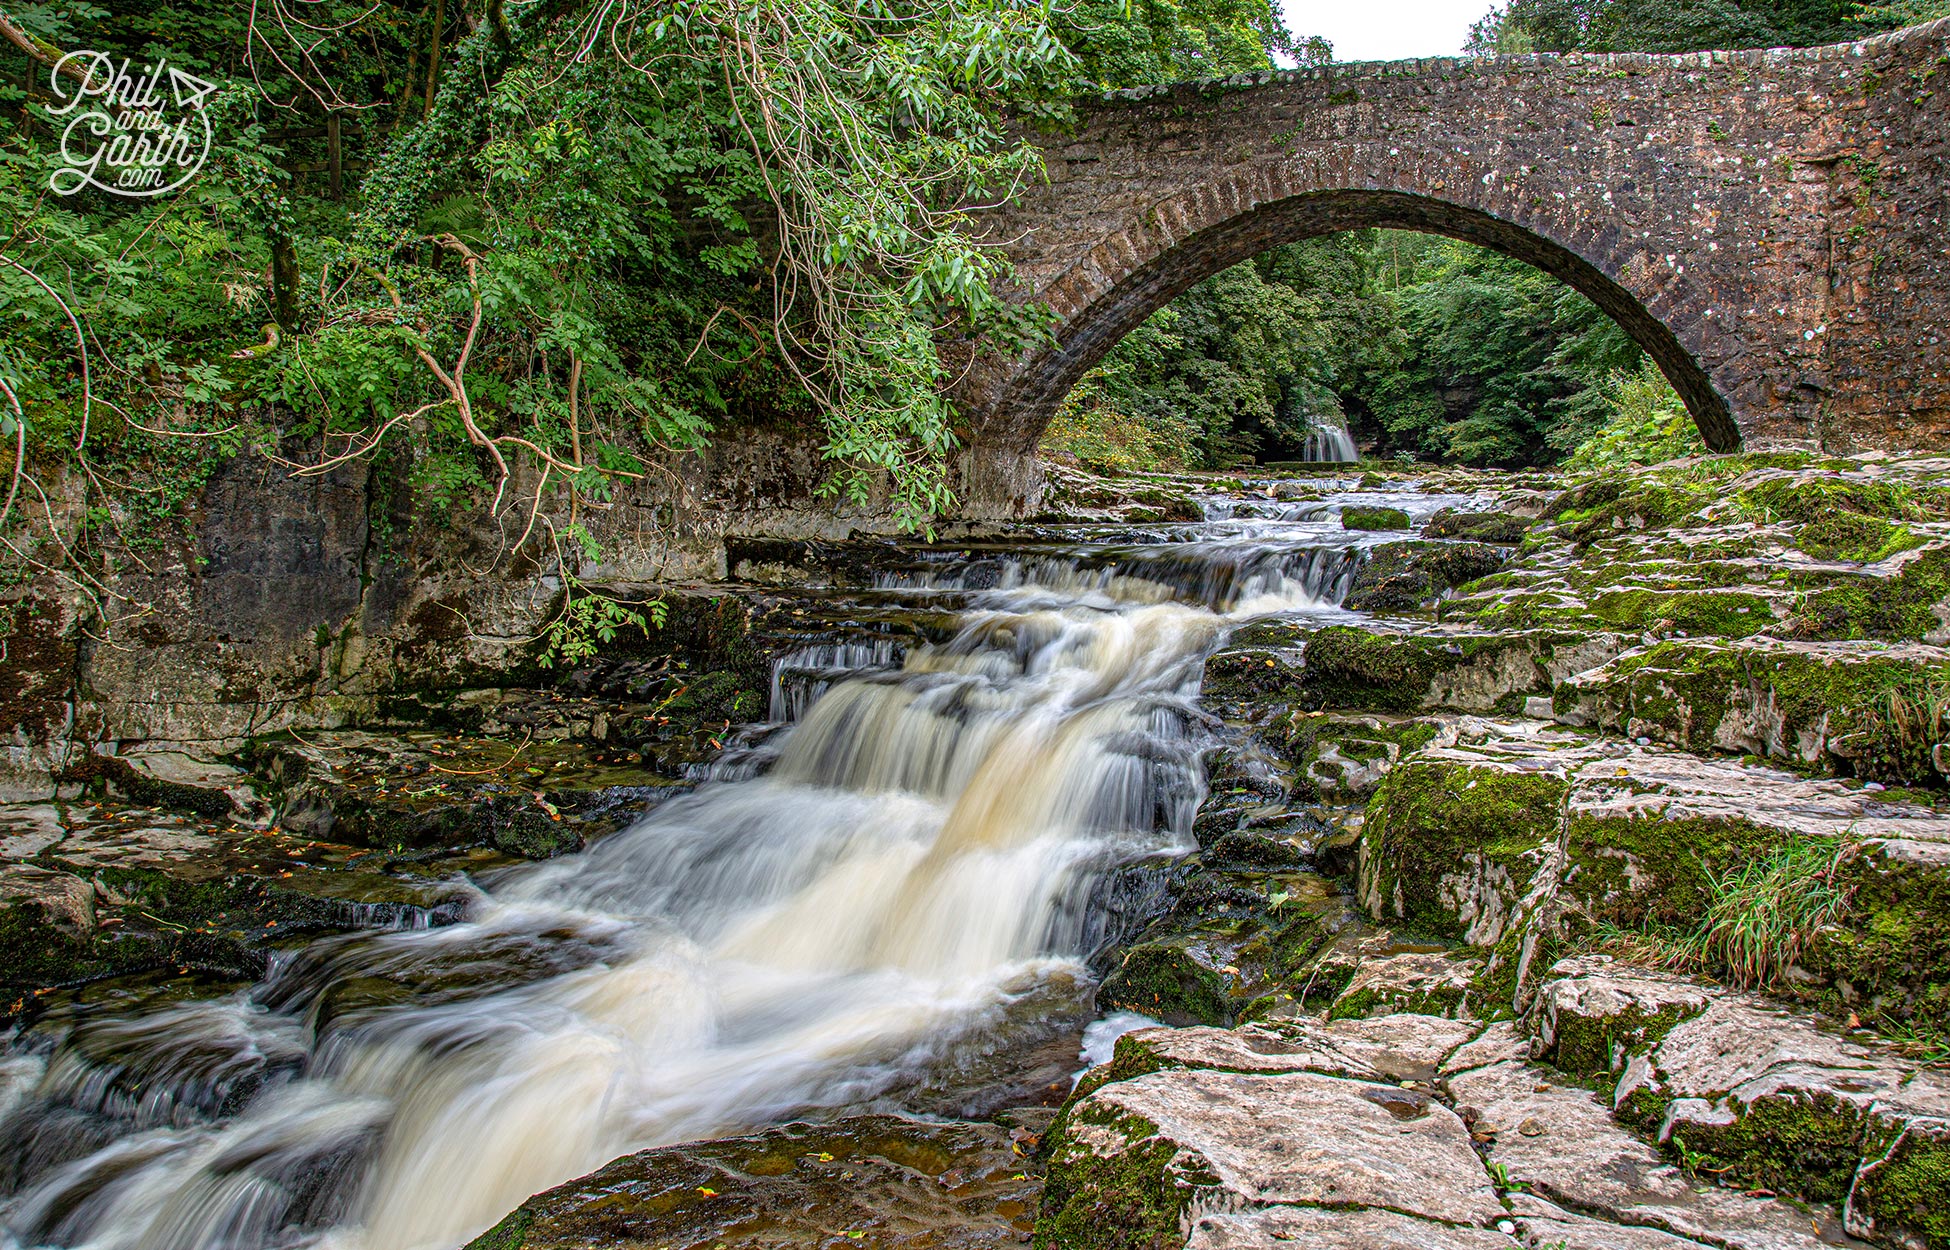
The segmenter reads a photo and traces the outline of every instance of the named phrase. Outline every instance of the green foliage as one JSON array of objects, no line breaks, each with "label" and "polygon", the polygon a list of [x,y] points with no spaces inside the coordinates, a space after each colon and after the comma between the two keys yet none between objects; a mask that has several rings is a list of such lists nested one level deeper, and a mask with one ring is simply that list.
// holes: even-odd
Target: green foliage
[{"label": "green foliage", "polygon": [[1296,39],[1284,24],[1278,5],[1265,0],[1075,0],[1052,10],[1052,27],[1076,56],[1081,73],[1092,83],[1111,88],[1212,78],[1269,67],[1271,53],[1315,63],[1331,59],[1331,49],[1320,38]]},{"label": "green foliage", "polygon": [[668,605],[661,599],[635,605],[598,592],[572,578],[562,608],[544,629],[542,651],[537,661],[544,669],[559,664],[571,665],[593,657],[627,628],[647,634],[652,624],[661,630],[667,617]]},{"label": "green foliage", "polygon": [[1610,379],[1610,415],[1598,430],[1582,442],[1565,462],[1566,467],[1579,471],[1614,469],[1635,464],[1655,464],[1686,456],[1707,454],[1704,442],[1678,395],[1648,357],[1634,373],[1614,372]]},{"label": "green foliage", "polygon": [[1917,25],[1950,16],[1950,0],[1896,0],[1892,3],[1859,5],[1851,20],[1877,30]]},{"label": "green foliage", "polygon": [[1851,0],[1512,0],[1508,5],[1494,10],[1472,30],[1471,52],[1516,52],[1623,51],[1680,52],[1704,49],[1800,46],[1844,41],[1859,36],[1860,27],[1850,25],[1856,7]]},{"label": "green foliage", "polygon": [[1848,908],[1849,892],[1838,881],[1840,867],[1855,853],[1855,845],[1846,841],[1816,839],[1786,843],[1748,858],[1710,880],[1708,908],[1697,929],[1680,944],[1673,956],[1675,962],[1718,969],[1743,988],[1771,984],[1793,966],[1822,928],[1838,920]]},{"label": "green foliage", "polygon": [[[300,473],[393,452],[433,514],[480,513],[561,561],[560,511],[602,505],[658,453],[698,447],[716,430],[762,420],[818,424],[836,492],[886,498],[903,523],[920,528],[949,501],[943,470],[957,440],[936,344],[943,336],[1013,346],[1042,334],[1043,313],[1005,303],[993,288],[1006,260],[974,239],[961,205],[1004,193],[1037,169],[1035,152],[1003,126],[1004,110],[1054,117],[1081,73],[1040,0],[689,0],[601,5],[569,0],[444,16],[416,3],[276,0],[218,9],[118,0],[107,6],[16,6],[17,20],[46,45],[170,59],[220,84],[208,107],[219,142],[201,176],[180,194],[155,202],[45,193],[60,127],[47,111],[44,63],[0,86],[26,122],[0,136],[0,205],[12,227],[0,274],[0,425],[10,472],[1,518],[16,561],[96,571],[172,533],[167,525],[225,460],[250,447]],[[49,490],[81,498],[79,530],[50,508],[14,506]]]}]

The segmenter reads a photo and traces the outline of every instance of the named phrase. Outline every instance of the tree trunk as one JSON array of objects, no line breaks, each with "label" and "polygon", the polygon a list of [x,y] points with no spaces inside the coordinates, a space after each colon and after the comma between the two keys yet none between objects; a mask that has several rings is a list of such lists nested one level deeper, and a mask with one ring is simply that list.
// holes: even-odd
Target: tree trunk
[{"label": "tree trunk", "polygon": [[299,271],[295,242],[291,236],[278,229],[271,235],[272,253],[272,280],[274,316],[279,326],[288,333],[295,331],[297,294]]},{"label": "tree trunk", "polygon": [[445,0],[435,0],[433,27],[430,46],[430,58],[426,77],[425,94],[425,113],[430,115],[436,93],[440,60],[442,35],[445,22]]},{"label": "tree trunk", "polygon": [[343,158],[340,117],[336,110],[327,110],[327,135],[330,196],[335,202],[343,199]]}]

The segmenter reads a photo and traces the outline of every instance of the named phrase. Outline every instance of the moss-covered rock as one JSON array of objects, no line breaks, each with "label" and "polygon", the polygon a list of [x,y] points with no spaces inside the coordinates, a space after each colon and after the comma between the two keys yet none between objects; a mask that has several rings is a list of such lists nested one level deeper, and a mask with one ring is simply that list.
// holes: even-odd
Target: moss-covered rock
[{"label": "moss-covered rock", "polygon": [[1950,697],[1950,652],[1921,645],[1806,643],[1757,638],[1730,642],[1670,641],[1625,654],[1602,668],[1572,678],[1556,688],[1555,709],[1559,720],[1651,738],[1690,750],[1765,755],[1810,768],[1899,784],[1941,784],[1943,777],[1934,760],[1935,745],[1943,739],[1943,710]]},{"label": "moss-covered rock", "polygon": [[1423,531],[1429,538],[1460,539],[1502,545],[1518,545],[1524,541],[1531,524],[1528,518],[1505,512],[1481,512],[1444,509],[1431,518]]},{"label": "moss-covered rock", "polygon": [[1477,756],[1465,751],[1432,749],[1400,763],[1379,786],[1369,806],[1360,849],[1359,900],[1371,917],[1401,924],[1413,932],[1460,939],[1477,946],[1494,946],[1502,937],[1540,869],[1553,869],[1569,779],[1547,761]]},{"label": "moss-covered rock", "polygon": [[536,1195],[467,1245],[466,1250],[561,1250],[597,1246],[612,1250],[658,1250],[671,1246],[786,1245],[940,1246],[945,1250],[973,1250],[1029,1236],[1038,1184],[1013,1149],[1009,1129],[995,1124],[931,1123],[885,1115],[857,1115],[820,1125],[794,1123],[751,1135],[669,1146],[624,1156],[585,1176]]},{"label": "moss-covered rock", "polygon": [[1411,528],[1411,521],[1407,513],[1400,508],[1368,506],[1348,506],[1342,510],[1341,521],[1344,528],[1349,530],[1376,531],[1405,530]]},{"label": "moss-covered rock", "polygon": [[1358,570],[1344,604],[1349,608],[1365,611],[1412,611],[1431,606],[1441,594],[1493,573],[1504,564],[1506,556],[1500,549],[1480,542],[1442,542],[1414,541],[1379,545]]}]

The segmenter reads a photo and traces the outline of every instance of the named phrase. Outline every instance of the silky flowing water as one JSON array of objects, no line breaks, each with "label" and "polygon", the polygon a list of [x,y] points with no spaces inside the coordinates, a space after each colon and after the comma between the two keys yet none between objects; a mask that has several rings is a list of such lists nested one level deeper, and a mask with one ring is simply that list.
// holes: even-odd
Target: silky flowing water
[{"label": "silky flowing water", "polygon": [[1188,828],[1203,791],[1196,692],[1202,659],[1237,621],[1274,612],[1334,612],[1361,543],[1317,507],[1254,517],[1239,512],[1153,538],[997,553],[886,580],[877,593],[910,600],[953,595],[961,625],[945,643],[820,643],[781,659],[772,715],[793,721],[738,764],[581,854],[519,870],[476,892],[464,924],[333,937],[290,953],[247,992],[129,1017],[84,1017],[54,1043],[0,1059],[1,1245],[126,1250],[451,1250],[535,1193],[633,1150],[861,1108],[902,1109],[1089,1015],[1088,954],[1107,939],[1097,897],[1116,866],[1193,849]]}]

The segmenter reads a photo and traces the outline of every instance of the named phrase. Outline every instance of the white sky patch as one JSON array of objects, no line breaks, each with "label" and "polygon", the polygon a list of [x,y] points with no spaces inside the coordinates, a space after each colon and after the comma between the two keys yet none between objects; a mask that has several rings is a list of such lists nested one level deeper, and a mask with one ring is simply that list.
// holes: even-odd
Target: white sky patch
[{"label": "white sky patch", "polygon": [[1460,54],[1470,25],[1491,9],[1491,0],[1281,0],[1288,25],[1301,38],[1318,34],[1332,42],[1337,61],[1391,60]]}]

